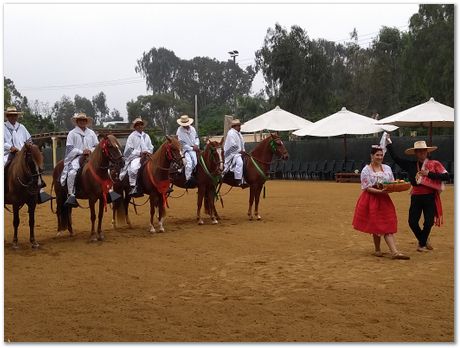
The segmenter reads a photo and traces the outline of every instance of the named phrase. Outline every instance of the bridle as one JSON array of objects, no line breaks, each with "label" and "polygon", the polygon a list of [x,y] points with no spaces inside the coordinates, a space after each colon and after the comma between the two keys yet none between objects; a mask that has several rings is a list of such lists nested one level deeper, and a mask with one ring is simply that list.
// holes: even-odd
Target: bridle
[{"label": "bridle", "polygon": [[[28,173],[26,173],[27,177],[30,177],[30,181],[24,183],[19,176],[16,178],[19,184],[24,188],[25,188],[29,195],[34,195],[38,194],[41,187],[39,187],[39,181],[43,182],[42,175],[44,171],[42,168],[38,167],[32,156],[31,150],[27,147],[25,154],[25,158],[27,166]],[[38,168],[38,171],[35,169]]]},{"label": "bridle", "polygon": [[115,156],[111,153],[114,151],[110,151],[110,147],[114,148],[115,147],[111,146],[111,142],[109,138],[105,138],[101,140],[99,144],[102,152],[109,162],[109,164],[107,167],[103,166],[99,167],[102,169],[112,169],[116,167],[117,165],[121,168],[123,160],[123,155],[122,155],[120,150],[116,147],[118,150],[118,154],[119,155]]}]

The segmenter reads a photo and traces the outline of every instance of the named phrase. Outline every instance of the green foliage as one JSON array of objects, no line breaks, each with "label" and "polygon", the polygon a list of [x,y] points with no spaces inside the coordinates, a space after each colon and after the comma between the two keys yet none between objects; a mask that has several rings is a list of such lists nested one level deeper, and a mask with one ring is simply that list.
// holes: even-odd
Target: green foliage
[{"label": "green foliage", "polygon": [[183,114],[187,114],[193,117],[193,108],[191,104],[177,99],[171,94],[158,94],[154,95],[138,96],[136,101],[132,100],[127,103],[128,116],[128,120],[131,121],[140,116],[141,117],[149,122],[149,126],[159,128],[164,135],[175,134],[175,128],[177,128],[176,119]]}]

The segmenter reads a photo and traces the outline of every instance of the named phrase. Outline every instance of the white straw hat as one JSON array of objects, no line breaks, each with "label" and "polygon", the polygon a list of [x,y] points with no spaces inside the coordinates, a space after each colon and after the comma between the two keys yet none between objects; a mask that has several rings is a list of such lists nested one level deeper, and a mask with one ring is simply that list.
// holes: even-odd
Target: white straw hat
[{"label": "white straw hat", "polygon": [[181,126],[188,126],[190,125],[195,121],[187,115],[182,115],[178,120],[177,118],[177,123]]},{"label": "white straw hat", "polygon": [[406,149],[404,154],[411,155],[415,154],[415,150],[422,149],[426,149],[428,153],[435,151],[438,147],[437,146],[433,146],[429,147],[427,146],[425,141],[417,141],[414,143],[414,147]]}]

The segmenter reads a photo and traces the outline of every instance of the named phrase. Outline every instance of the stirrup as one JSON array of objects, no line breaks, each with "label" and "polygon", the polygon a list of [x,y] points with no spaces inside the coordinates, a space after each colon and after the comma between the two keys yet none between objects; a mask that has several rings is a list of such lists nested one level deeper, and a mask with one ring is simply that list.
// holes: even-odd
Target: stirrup
[{"label": "stirrup", "polygon": [[75,195],[69,195],[69,196],[64,204],[65,205],[71,207],[77,207],[79,206],[77,201]]},{"label": "stirrup", "polygon": [[121,195],[116,192],[112,190],[113,191],[109,191],[107,195],[107,203],[111,203],[121,198]]},{"label": "stirrup", "polygon": [[137,186],[134,186],[129,193],[130,198],[131,197],[138,198],[143,196],[143,193],[139,191],[138,192]]},{"label": "stirrup", "polygon": [[40,204],[44,203],[50,200],[54,199],[54,197],[53,197],[46,192],[45,191],[41,191],[38,196],[38,200],[37,203]]}]

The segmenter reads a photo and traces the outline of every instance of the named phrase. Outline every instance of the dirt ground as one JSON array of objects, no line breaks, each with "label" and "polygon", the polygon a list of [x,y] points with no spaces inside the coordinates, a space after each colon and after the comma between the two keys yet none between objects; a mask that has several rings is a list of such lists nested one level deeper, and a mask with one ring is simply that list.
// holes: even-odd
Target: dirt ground
[{"label": "dirt ground", "polygon": [[[370,236],[353,230],[351,223],[355,204],[360,192],[359,183],[271,181],[267,183],[267,198],[261,202],[262,221],[247,221],[248,190],[234,189],[224,197],[225,208],[218,207],[222,219],[219,225],[211,225],[208,217],[202,227],[195,222],[195,190],[180,198],[170,198],[165,233],[151,235],[148,231],[148,207],[142,206],[137,217],[131,208],[134,229],[130,230],[124,225],[115,231],[110,227],[111,211],[103,218],[107,241],[89,244],[89,210],[77,209],[74,213],[75,237],[56,236],[57,221],[48,204],[38,207],[36,236],[41,245],[40,251],[32,251],[29,243],[26,208],[21,214],[22,224],[19,235],[20,249],[12,250],[12,215],[5,210],[4,275],[4,341],[19,342],[94,342],[109,341],[132,342],[295,342],[351,342],[454,342],[454,187],[450,185],[443,194],[444,226],[433,228],[431,240],[435,250],[428,253],[416,253],[416,241],[407,224],[409,192],[393,193],[392,198],[398,212],[399,230],[396,236],[399,249],[412,257],[410,261],[392,260],[387,253],[383,258],[372,257],[373,244]],[[178,188],[172,195],[179,195],[184,191]],[[223,194],[229,186],[223,185]]]}]

